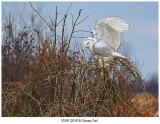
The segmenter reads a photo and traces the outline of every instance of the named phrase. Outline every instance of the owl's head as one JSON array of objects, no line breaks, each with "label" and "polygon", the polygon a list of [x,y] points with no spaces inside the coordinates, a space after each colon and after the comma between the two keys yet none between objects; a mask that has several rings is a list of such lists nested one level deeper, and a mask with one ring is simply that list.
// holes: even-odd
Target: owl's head
[{"label": "owl's head", "polygon": [[88,48],[90,47],[90,44],[94,42],[94,38],[89,37],[85,39],[84,42],[85,47]]}]

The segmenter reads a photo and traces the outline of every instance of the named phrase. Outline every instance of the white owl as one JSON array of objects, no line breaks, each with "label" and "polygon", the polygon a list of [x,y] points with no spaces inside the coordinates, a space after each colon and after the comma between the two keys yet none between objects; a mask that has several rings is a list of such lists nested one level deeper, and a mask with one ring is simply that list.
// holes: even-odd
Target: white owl
[{"label": "white owl", "polygon": [[90,37],[86,38],[84,42],[85,47],[89,49],[93,55],[94,54],[97,55],[99,59],[99,63],[102,64],[102,61],[106,61],[105,62],[109,61],[112,57],[114,58],[118,57],[123,58],[127,58],[116,51],[120,48],[120,32],[124,32],[129,30],[129,25],[126,21],[121,19],[118,17],[107,17],[109,18],[105,18],[99,21],[98,24],[94,26],[92,30],[93,30],[94,38]]}]

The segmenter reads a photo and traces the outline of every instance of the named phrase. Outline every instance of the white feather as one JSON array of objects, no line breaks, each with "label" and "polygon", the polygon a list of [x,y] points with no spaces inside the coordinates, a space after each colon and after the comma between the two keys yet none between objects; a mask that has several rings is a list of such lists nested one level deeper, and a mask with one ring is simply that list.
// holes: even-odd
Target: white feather
[{"label": "white feather", "polygon": [[[84,43],[87,48],[94,54],[98,55],[100,57],[108,57],[112,56],[114,58],[118,57],[123,58],[127,58],[116,51],[120,48],[120,32],[124,32],[129,30],[129,25],[125,20],[121,19],[118,17],[107,17],[109,18],[105,18],[99,21],[97,25],[94,26],[92,30],[93,30],[94,38],[87,38]],[[108,61],[108,58],[106,58],[106,61]],[[102,61],[100,58],[100,62]]]}]

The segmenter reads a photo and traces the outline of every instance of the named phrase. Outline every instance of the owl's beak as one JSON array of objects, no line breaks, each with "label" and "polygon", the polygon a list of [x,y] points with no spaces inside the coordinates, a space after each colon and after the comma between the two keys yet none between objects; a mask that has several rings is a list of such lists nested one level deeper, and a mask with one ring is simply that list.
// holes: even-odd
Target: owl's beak
[{"label": "owl's beak", "polygon": [[86,39],[84,42],[84,46],[87,48],[88,48],[87,41]]}]

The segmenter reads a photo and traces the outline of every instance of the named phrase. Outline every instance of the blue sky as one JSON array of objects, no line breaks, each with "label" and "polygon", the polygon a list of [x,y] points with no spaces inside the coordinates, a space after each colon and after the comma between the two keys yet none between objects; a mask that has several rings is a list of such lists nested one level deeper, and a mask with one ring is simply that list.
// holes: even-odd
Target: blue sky
[{"label": "blue sky", "polygon": [[[73,14],[73,15],[77,15],[79,9],[83,9],[82,15],[81,18],[82,19],[88,15],[90,15],[89,16],[85,22],[81,24],[79,28],[88,30],[89,24],[92,28],[96,22],[97,21],[105,17],[112,16],[118,16],[128,21],[128,22],[131,26],[130,31],[123,33],[123,42],[126,47],[126,51],[130,52],[129,53],[129,56],[134,60],[135,60],[135,56],[140,65],[144,64],[143,65],[141,69],[141,71],[144,77],[145,77],[149,71],[149,74],[148,79],[154,73],[158,73],[158,2],[74,2],[72,7],[69,12]],[[55,6],[58,6],[59,14],[61,16],[63,16],[63,13],[66,11],[70,4],[70,2],[32,2],[33,6],[36,8],[42,8],[42,11],[40,11],[43,17],[47,20],[49,20],[49,16],[54,17],[55,10]],[[29,13],[34,10],[32,10],[28,2],[4,2],[3,1],[2,6],[3,13],[4,11],[6,16],[10,11],[15,15],[18,15],[17,11],[22,14],[25,15],[26,13],[25,19],[27,20],[29,17]],[[83,39],[77,39],[79,42],[83,43]],[[16,16],[16,19],[20,17]],[[81,34],[79,35],[83,35],[85,34]]]}]

